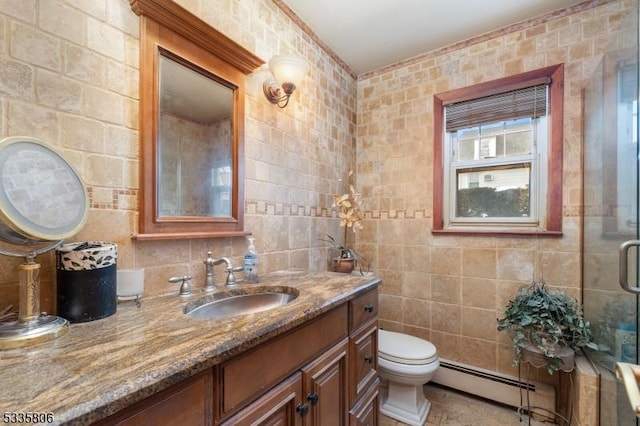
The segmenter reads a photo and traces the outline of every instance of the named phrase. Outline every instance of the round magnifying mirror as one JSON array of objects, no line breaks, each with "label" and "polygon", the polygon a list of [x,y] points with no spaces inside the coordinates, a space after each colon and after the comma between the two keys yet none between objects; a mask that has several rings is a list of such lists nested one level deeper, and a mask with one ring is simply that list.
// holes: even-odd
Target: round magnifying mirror
[{"label": "round magnifying mirror", "polygon": [[86,222],[88,210],[88,196],[85,186],[73,168],[63,157],[40,141],[29,137],[10,137],[0,141],[0,239],[11,244],[23,245],[46,241],[62,240],[76,234]]}]

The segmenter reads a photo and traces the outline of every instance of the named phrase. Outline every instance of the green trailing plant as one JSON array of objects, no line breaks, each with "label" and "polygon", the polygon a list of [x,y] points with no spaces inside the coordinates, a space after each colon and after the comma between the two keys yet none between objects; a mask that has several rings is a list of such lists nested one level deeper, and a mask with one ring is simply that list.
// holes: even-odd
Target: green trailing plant
[{"label": "green trailing plant", "polygon": [[560,369],[564,361],[558,354],[561,349],[567,347],[575,350],[588,345],[593,340],[589,322],[584,320],[581,308],[577,300],[560,291],[547,288],[544,282],[534,282],[521,288],[516,295],[515,299],[510,301],[504,313],[504,317],[497,320],[497,330],[507,332],[512,336],[514,355],[514,364],[518,365],[522,361],[524,348],[530,347],[541,352],[545,358],[547,371],[551,374]]}]

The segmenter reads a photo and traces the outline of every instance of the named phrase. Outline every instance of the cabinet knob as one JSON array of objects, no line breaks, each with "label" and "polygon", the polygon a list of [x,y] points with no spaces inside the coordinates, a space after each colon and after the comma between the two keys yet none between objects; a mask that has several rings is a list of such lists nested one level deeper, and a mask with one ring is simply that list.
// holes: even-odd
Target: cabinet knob
[{"label": "cabinet knob", "polygon": [[306,404],[299,403],[296,407],[296,412],[298,412],[299,413],[301,417],[305,417],[308,413],[309,409],[309,406]]},{"label": "cabinet knob", "polygon": [[370,304],[366,304],[364,307],[364,310],[367,312],[372,313],[374,309],[374,306]]},{"label": "cabinet knob", "polygon": [[373,356],[369,355],[365,355],[364,358],[365,361],[371,364],[372,362],[373,364]]},{"label": "cabinet knob", "polygon": [[319,396],[316,392],[312,392],[307,395],[307,399],[313,407],[314,406],[318,403]]}]

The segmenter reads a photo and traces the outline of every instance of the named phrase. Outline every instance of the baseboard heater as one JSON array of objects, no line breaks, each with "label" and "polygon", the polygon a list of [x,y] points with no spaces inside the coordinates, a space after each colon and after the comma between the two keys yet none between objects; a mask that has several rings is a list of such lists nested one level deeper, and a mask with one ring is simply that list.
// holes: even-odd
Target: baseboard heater
[{"label": "baseboard heater", "polygon": [[[555,409],[555,390],[551,385],[532,381],[528,382],[520,381],[514,377],[440,358],[440,366],[431,381],[441,385],[515,407],[526,405],[533,407],[539,407],[552,413]],[[529,398],[527,404],[527,389]],[[522,389],[522,401],[520,391]]]}]

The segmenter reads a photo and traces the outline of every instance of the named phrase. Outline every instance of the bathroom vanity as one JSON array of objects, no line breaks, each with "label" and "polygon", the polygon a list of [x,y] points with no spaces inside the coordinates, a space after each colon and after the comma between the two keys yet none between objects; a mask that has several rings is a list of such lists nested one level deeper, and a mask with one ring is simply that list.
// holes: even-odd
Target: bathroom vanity
[{"label": "bathroom vanity", "polygon": [[[295,300],[271,310],[254,314],[213,320],[191,319],[182,312],[186,304],[205,295],[196,293],[187,301],[175,295],[143,300],[141,308],[121,304],[113,317],[91,323],[71,325],[68,336],[33,348],[0,352],[0,376],[4,390],[0,390],[0,407],[4,411],[52,412],[57,424],[176,424],[205,425],[254,423],[300,425],[377,424],[378,408],[377,340],[378,278],[325,272],[315,273],[285,271],[264,276],[260,285],[295,287],[300,293]],[[250,290],[252,284],[239,284]]]}]

